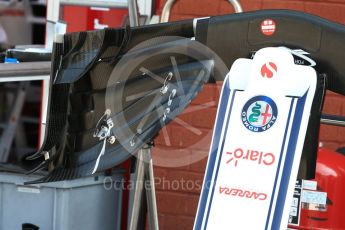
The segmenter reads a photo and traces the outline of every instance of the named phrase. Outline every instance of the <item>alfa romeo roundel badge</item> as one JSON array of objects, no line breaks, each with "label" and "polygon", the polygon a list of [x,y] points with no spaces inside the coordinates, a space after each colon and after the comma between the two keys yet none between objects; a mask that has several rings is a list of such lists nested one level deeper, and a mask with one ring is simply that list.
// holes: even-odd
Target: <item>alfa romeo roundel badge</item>
[{"label": "alfa romeo roundel badge", "polygon": [[267,130],[271,128],[276,122],[278,113],[276,104],[272,99],[266,96],[257,96],[252,98],[247,102],[245,104],[242,110],[241,115],[241,119],[244,126],[249,130],[253,132],[262,132]]}]

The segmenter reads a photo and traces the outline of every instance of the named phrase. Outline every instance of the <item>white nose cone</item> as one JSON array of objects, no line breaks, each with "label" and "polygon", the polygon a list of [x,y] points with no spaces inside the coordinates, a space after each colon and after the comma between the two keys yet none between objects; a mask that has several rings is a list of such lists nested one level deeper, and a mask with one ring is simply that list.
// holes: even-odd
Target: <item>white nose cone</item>
[{"label": "white nose cone", "polygon": [[286,96],[301,97],[306,93],[310,85],[310,79],[311,77],[316,79],[316,72],[312,67],[296,65],[294,62],[294,58],[287,48],[278,48],[268,47],[260,50],[256,53],[253,60],[249,59],[239,59],[235,61],[229,73],[230,78],[229,83],[231,89],[244,90],[250,89],[253,90],[261,89],[263,91],[268,90],[272,92],[277,91],[280,95],[283,91]]}]

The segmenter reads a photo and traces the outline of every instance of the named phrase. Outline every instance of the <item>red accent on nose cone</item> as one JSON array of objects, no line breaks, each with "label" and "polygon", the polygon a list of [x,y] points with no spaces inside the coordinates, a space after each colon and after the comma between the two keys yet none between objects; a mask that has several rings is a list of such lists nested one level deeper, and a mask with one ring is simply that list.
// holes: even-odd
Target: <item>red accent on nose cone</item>
[{"label": "red accent on nose cone", "polygon": [[269,62],[269,63],[264,64],[261,69],[261,73],[262,77],[272,78],[277,71],[277,67],[273,62]]}]

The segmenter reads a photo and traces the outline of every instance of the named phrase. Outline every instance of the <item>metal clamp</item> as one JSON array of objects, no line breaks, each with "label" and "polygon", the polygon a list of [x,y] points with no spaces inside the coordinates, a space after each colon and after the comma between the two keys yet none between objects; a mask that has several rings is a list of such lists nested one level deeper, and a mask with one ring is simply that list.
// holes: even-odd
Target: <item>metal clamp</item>
[{"label": "metal clamp", "polygon": [[106,139],[110,144],[114,144],[116,140],[116,139],[112,132],[111,131],[114,126],[114,122],[113,121],[110,117],[111,112],[110,110],[106,110],[104,115],[102,117],[98,122],[96,126],[96,128],[94,132],[93,137],[100,139],[98,140],[102,140]]}]

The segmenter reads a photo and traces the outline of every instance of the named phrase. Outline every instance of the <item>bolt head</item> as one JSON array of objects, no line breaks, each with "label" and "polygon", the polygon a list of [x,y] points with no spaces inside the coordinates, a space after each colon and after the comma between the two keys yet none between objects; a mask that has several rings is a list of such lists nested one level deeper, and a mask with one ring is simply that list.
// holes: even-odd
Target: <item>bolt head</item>
[{"label": "bolt head", "polygon": [[108,138],[108,142],[111,144],[114,144],[116,140],[117,139],[113,136],[112,136]]}]

